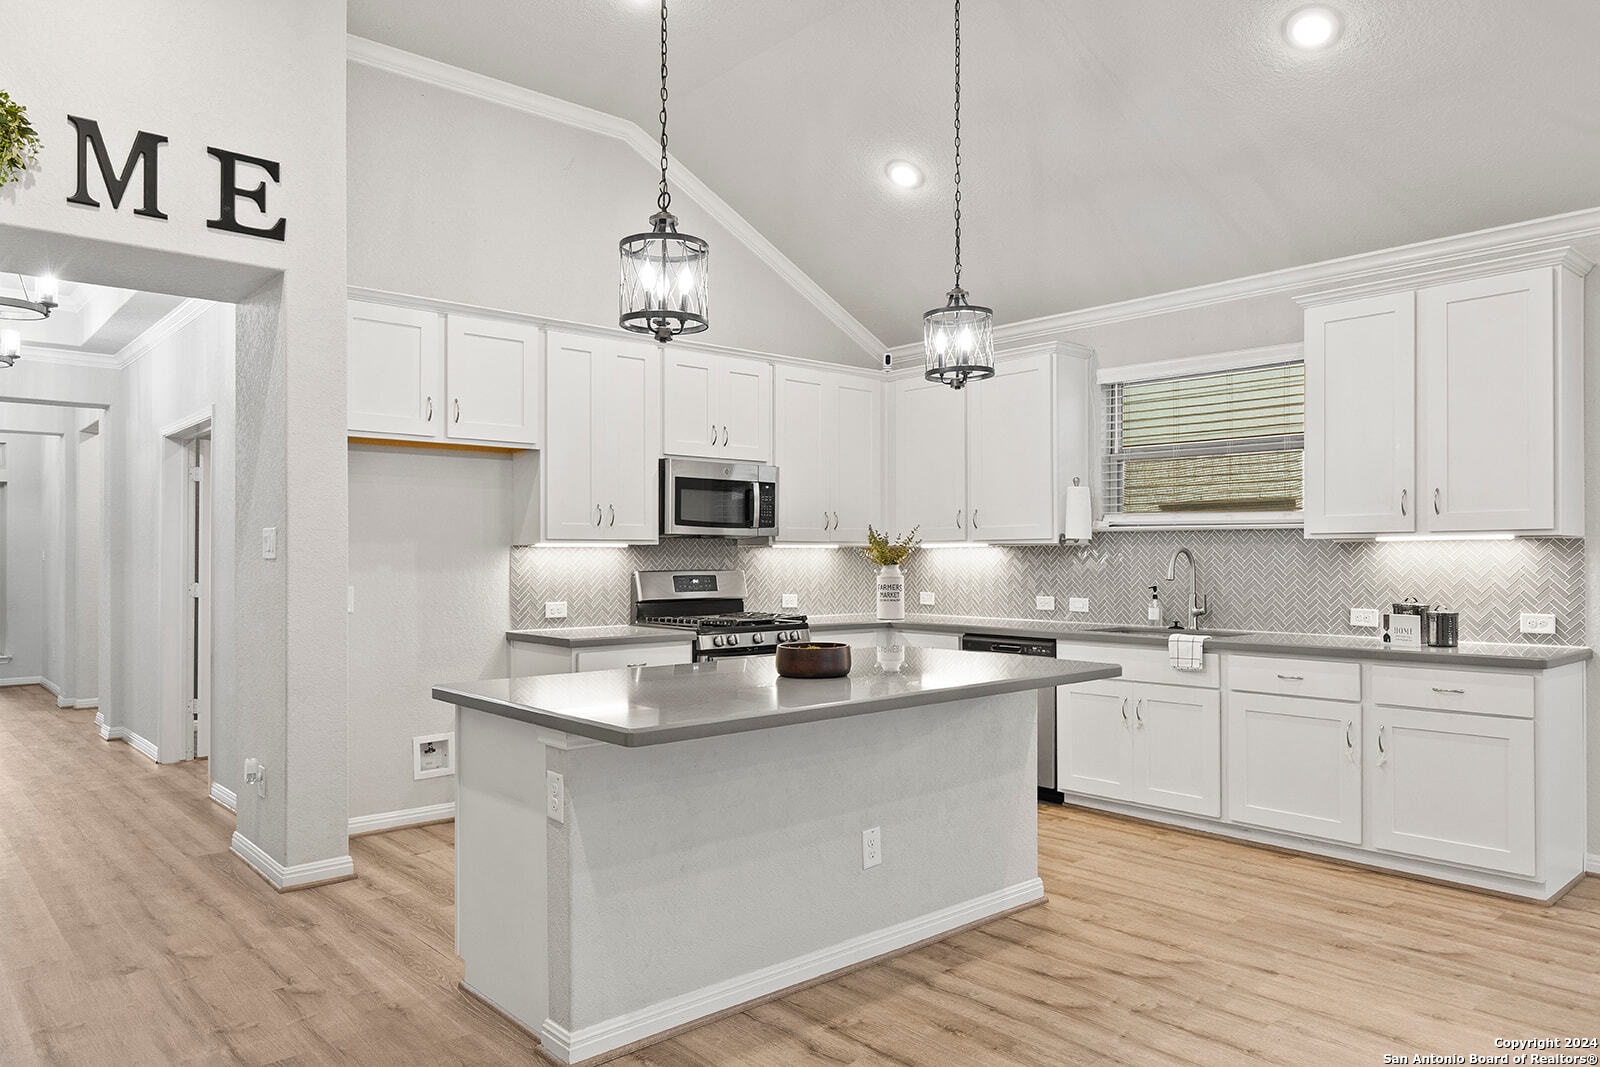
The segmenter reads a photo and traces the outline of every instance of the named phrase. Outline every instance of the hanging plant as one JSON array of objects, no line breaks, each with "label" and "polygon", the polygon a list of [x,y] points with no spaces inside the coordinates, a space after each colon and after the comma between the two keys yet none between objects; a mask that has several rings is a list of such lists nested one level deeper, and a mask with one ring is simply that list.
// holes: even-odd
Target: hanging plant
[{"label": "hanging plant", "polygon": [[40,139],[29,121],[25,107],[13,101],[5,91],[0,90],[0,188],[19,177],[20,172],[33,162],[40,144]]}]

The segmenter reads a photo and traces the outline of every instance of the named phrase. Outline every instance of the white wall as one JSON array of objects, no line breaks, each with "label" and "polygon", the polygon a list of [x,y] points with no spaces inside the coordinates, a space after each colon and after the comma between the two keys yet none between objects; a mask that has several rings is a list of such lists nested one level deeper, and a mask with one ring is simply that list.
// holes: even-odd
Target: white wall
[{"label": "white wall", "polygon": [[[617,319],[618,239],[648,228],[660,173],[621,141],[358,64],[349,65],[349,281],[353,285],[615,328]],[[711,329],[696,339],[721,345],[862,365],[872,358],[685,195],[675,194],[672,205],[683,229],[711,243]]]},{"label": "white wall", "polygon": [[99,413],[90,413],[75,420],[78,426],[93,422],[96,431],[88,436],[79,435],[75,443],[68,445],[77,449],[76,570],[77,625],[75,645],[74,698],[80,704],[98,699],[99,650],[100,576],[104,544],[102,535],[104,504],[104,454],[103,439],[98,431]]},{"label": "white wall", "polygon": [[454,777],[413,780],[412,737],[454,730],[454,709],[430,698],[433,684],[506,676],[505,631],[510,628],[509,533],[511,526],[511,463],[509,455],[352,445],[349,454],[350,520],[350,580],[355,590],[355,610],[349,619],[350,666],[348,728],[350,811],[352,817],[408,810],[455,800]]},{"label": "white wall", "polygon": [[74,686],[69,666],[68,629],[68,556],[73,555],[71,533],[72,517],[67,506],[67,494],[73,490],[75,512],[75,484],[69,485],[71,479],[63,436],[42,438],[41,521],[43,532],[43,552],[44,584],[42,601],[43,625],[43,662],[42,675],[60,697],[71,698]]},{"label": "white wall", "polygon": [[0,436],[5,445],[6,465],[0,472],[0,481],[5,481],[5,602],[6,618],[4,654],[11,656],[10,662],[0,662],[0,680],[22,678],[37,679],[44,675],[44,637],[45,633],[43,552],[46,534],[43,521],[43,456],[46,437],[30,434]]}]

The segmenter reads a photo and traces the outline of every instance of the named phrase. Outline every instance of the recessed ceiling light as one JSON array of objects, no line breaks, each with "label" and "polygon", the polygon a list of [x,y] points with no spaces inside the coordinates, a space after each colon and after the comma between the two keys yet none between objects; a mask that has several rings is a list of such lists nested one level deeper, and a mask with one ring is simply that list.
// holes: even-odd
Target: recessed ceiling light
[{"label": "recessed ceiling light", "polygon": [[885,173],[894,184],[903,188],[914,188],[920,186],[923,182],[923,175],[920,169],[913,164],[903,160],[893,160],[886,166]]},{"label": "recessed ceiling light", "polygon": [[1284,34],[1290,44],[1304,51],[1316,51],[1331,45],[1338,37],[1341,27],[1341,21],[1337,13],[1328,7],[1305,7],[1295,12],[1285,21]]}]

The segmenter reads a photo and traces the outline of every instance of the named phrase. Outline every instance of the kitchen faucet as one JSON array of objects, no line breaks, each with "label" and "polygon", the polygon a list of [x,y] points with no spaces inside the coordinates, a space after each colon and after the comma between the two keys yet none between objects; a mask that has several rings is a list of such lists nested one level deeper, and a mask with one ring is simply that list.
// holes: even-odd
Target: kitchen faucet
[{"label": "kitchen faucet", "polygon": [[1176,577],[1175,567],[1180,556],[1187,559],[1189,567],[1188,629],[1197,629],[1199,618],[1208,612],[1207,598],[1200,595],[1197,590],[1197,569],[1193,553],[1186,547],[1180,547],[1173,554],[1169,562],[1165,579],[1172,582]]}]

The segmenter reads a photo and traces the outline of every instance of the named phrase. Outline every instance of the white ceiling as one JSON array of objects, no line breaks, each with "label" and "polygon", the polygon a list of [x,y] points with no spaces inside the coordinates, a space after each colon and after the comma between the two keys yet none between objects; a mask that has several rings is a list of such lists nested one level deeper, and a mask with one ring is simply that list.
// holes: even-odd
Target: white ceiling
[{"label": "white ceiling", "polygon": [[[1296,53],[1281,39],[1280,26],[1299,0],[966,0],[963,6],[963,232],[966,288],[1009,322],[1600,205],[1600,3],[1589,0],[1334,0],[1346,23],[1342,39],[1325,53]],[[922,311],[941,302],[950,282],[950,6],[925,0],[674,0],[671,9],[671,144],[677,156],[861,321],[891,345],[916,339]],[[657,110],[658,8],[646,0],[475,0],[470,9],[426,0],[348,0],[350,32],[630,119],[651,131]],[[929,177],[918,190],[898,190],[882,177],[885,163],[899,156],[921,165]],[[640,189],[640,214],[650,211],[653,189]]]},{"label": "white ceiling", "polygon": [[[9,321],[5,327],[17,330],[22,338],[24,357],[49,359],[53,355],[64,355],[77,361],[102,357],[108,362],[180,304],[182,298],[62,280],[59,289],[58,306],[47,320]],[[19,279],[16,274],[0,274],[0,295],[37,295],[37,278]]]}]

